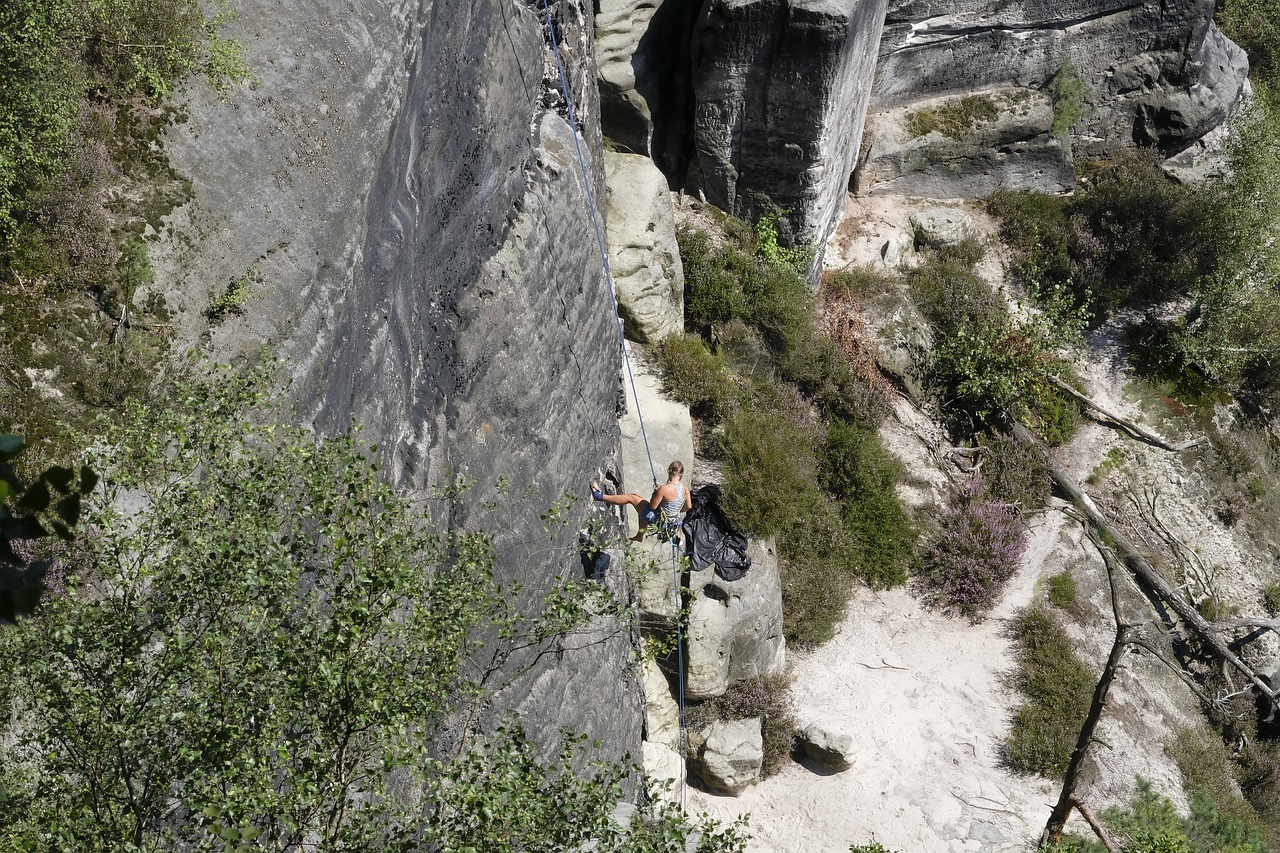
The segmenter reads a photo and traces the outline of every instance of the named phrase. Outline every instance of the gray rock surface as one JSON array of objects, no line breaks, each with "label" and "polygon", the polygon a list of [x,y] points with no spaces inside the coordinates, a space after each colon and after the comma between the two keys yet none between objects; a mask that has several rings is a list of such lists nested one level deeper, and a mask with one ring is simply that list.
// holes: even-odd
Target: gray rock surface
[{"label": "gray rock surface", "polygon": [[751,540],[749,546],[752,565],[744,577],[731,582],[720,579],[711,569],[689,574],[690,595],[686,661],[686,696],[692,700],[702,700],[720,696],[732,685],[753,677],[781,674],[785,667],[785,639],[782,632],[783,619],[780,575],[775,543],[771,540]]},{"label": "gray rock surface", "polygon": [[1083,0],[1066,4],[1040,0],[1012,4],[997,0],[892,0],[888,5],[871,109],[876,112],[929,97],[1007,86],[1045,88],[1067,61],[1076,68],[1083,87],[1084,115],[1073,130],[1076,155],[1098,155],[1126,143],[1156,144],[1168,152],[1180,151],[1222,121],[1238,102],[1245,84],[1246,61],[1241,50],[1224,38],[1212,23],[1214,0]]},{"label": "gray rock surface", "polygon": [[690,34],[701,4],[679,0],[598,0],[596,18],[596,43],[602,123],[605,135],[623,150],[651,156],[667,176],[682,181],[689,157],[686,139],[692,95],[690,83]]},{"label": "gray rock surface", "polygon": [[860,142],[885,7],[884,0],[853,0],[844,4],[826,0],[708,0],[693,33],[694,146],[696,155],[688,180],[689,188],[700,190],[711,203],[738,216],[752,220],[775,211],[787,211],[779,231],[784,241],[824,245],[839,215]]},{"label": "gray rock surface", "polygon": [[713,792],[735,795],[761,778],[763,760],[762,719],[757,717],[745,720],[719,721],[711,724],[705,732],[705,738],[697,750],[697,759],[689,761],[690,769]]},{"label": "gray rock surface", "polygon": [[932,328],[903,287],[895,287],[890,291],[876,296],[868,302],[866,312],[875,343],[877,364],[919,405],[926,400],[926,392],[921,365],[926,364],[934,345]]},{"label": "gray rock surface", "polygon": [[916,244],[938,248],[958,245],[966,240],[977,239],[979,232],[971,216],[966,212],[958,208],[938,207],[912,214],[909,219]]},{"label": "gray rock surface", "polygon": [[[180,99],[187,121],[173,126],[164,141],[176,170],[191,179],[194,199],[169,218],[152,250],[158,288],[171,303],[178,349],[200,342],[207,300],[253,266],[262,285],[250,313],[214,328],[206,343],[216,358],[231,359],[268,345],[287,367],[288,395],[320,432],[342,432],[354,421],[364,424],[361,439],[385,449],[386,470],[401,489],[425,496],[435,487],[473,484],[459,498],[433,501],[432,516],[441,525],[474,524],[492,530],[503,580],[522,582],[526,604],[539,600],[553,576],[581,573],[573,531],[586,514],[583,501],[565,513],[569,523],[548,543],[537,515],[586,483],[616,452],[618,341],[576,160],[575,133],[582,137],[592,193],[604,200],[589,7],[571,0],[555,7],[579,124],[568,123],[542,18],[534,7],[495,0],[448,6],[381,0],[364,4],[244,0],[226,34],[244,44],[255,80],[223,96],[197,83]],[[537,735],[566,725],[604,739],[615,752],[638,752],[642,713],[625,630],[602,622],[490,703],[495,717],[517,708]],[[529,493],[522,502],[500,495],[500,478]],[[481,508],[491,498],[503,511]]]},{"label": "gray rock surface", "polygon": [[853,763],[856,757],[856,751],[853,737],[848,734],[834,731],[819,723],[811,723],[802,731],[801,738],[805,755],[810,759],[822,766],[837,771],[848,769]]},{"label": "gray rock surface", "polygon": [[[1029,89],[1004,89],[928,100],[869,116],[867,126],[868,150],[856,173],[856,189],[860,194],[899,195],[939,198],[984,197],[999,188],[1027,189],[1050,193],[1068,192],[1075,184],[1075,170],[1069,145],[1051,132],[1053,105],[1049,95]],[[945,133],[937,130],[914,137],[906,126],[917,112],[954,110],[963,99],[982,98],[994,114]]]},{"label": "gray rock surface", "polygon": [[609,260],[627,338],[643,343],[655,341],[683,330],[683,272],[677,243],[668,181],[648,157],[628,154],[606,153],[605,157]]}]

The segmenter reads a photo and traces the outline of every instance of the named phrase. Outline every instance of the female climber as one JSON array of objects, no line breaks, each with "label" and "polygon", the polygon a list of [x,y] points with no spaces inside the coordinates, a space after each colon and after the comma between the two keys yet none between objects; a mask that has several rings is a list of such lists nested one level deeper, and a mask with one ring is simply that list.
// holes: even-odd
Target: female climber
[{"label": "female climber", "polygon": [[638,532],[630,541],[639,542],[643,540],[648,526],[654,523],[664,529],[678,527],[678,515],[692,507],[691,497],[682,480],[684,468],[679,459],[671,462],[667,469],[668,479],[666,483],[656,488],[649,500],[635,494],[608,495],[602,492],[597,482],[590,483],[593,499],[615,506],[634,506],[639,516]]}]

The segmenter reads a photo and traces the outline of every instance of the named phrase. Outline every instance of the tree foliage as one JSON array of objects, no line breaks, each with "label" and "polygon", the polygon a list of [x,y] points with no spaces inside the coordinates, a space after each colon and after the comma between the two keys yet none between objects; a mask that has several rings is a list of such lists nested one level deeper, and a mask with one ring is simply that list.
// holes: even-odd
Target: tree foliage
[{"label": "tree foliage", "polygon": [[[569,849],[601,831],[632,770],[603,765],[581,776],[541,765],[516,729],[504,729],[454,762],[431,758],[439,730],[452,713],[487,694],[495,670],[471,662],[494,660],[493,646],[541,648],[609,603],[599,586],[561,587],[547,599],[545,614],[517,614],[493,578],[494,553],[487,537],[471,531],[433,532],[417,505],[394,494],[359,445],[356,432],[321,443],[305,431],[273,424],[256,382],[222,373],[212,385],[182,386],[176,411],[133,408],[123,424],[110,429],[99,462],[105,485],[89,499],[69,560],[75,571],[68,590],[0,634],[5,752],[0,761],[0,850],[203,849],[417,849],[429,838],[449,849]],[[480,843],[508,825],[510,845]],[[670,819],[661,825],[676,834],[693,830]]]}]

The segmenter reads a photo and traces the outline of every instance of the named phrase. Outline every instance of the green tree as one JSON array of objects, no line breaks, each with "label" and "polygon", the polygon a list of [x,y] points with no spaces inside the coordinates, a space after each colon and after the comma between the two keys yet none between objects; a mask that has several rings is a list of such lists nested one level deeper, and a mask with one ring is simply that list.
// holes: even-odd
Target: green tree
[{"label": "green tree", "polygon": [[[497,824],[511,797],[557,790],[561,808],[594,807],[620,791],[627,768],[608,767],[571,779],[520,762],[529,756],[516,732],[506,731],[458,764],[430,759],[441,724],[486,693],[494,670],[469,663],[494,660],[492,646],[542,647],[608,602],[596,584],[551,594],[545,618],[514,613],[493,577],[494,552],[486,536],[466,531],[432,532],[417,505],[394,494],[351,434],[321,442],[302,430],[275,425],[255,381],[222,374],[210,384],[179,387],[176,411],[133,408],[102,444],[105,487],[89,501],[69,560],[74,569],[70,588],[0,635],[0,670],[6,750],[0,761],[0,850],[93,850],[250,849],[267,840],[283,849],[417,849],[423,837],[470,838],[450,815],[474,807],[480,827]],[[545,838],[558,838],[549,809],[524,820]],[[504,777],[471,774],[481,759],[502,764]],[[460,784],[468,778],[481,789],[468,801]],[[582,827],[600,827],[598,815],[581,815]]]}]

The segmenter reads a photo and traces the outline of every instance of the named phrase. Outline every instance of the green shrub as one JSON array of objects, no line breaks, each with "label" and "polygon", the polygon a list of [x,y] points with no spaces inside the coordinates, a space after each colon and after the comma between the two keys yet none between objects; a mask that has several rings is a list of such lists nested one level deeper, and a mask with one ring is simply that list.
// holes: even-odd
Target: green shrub
[{"label": "green shrub", "polygon": [[737,720],[762,717],[763,761],[762,771],[765,778],[778,772],[793,750],[797,732],[788,678],[782,675],[753,677],[733,685],[721,696],[690,706],[687,710],[687,720],[691,726],[705,726],[717,720]]},{"label": "green shrub", "polygon": [[1262,603],[1268,614],[1273,615],[1280,614],[1280,583],[1271,583],[1264,588],[1262,594]]},{"label": "green shrub", "polygon": [[983,438],[982,444],[987,449],[987,457],[983,464],[982,473],[988,494],[997,500],[1015,506],[1022,512],[1034,512],[1047,506],[1051,493],[1051,478],[1041,458],[1032,450],[1023,444],[1001,434],[993,434]]},{"label": "green shrub", "polygon": [[[1215,837],[1220,840],[1227,835],[1235,836],[1235,844],[1246,844],[1249,835],[1259,835],[1267,830],[1258,814],[1243,796],[1234,774],[1232,757],[1217,734],[1204,735],[1191,728],[1178,728],[1174,737],[1166,746],[1166,752],[1174,760],[1183,776],[1183,787],[1191,803],[1191,839],[1205,849],[1210,849],[1210,838]],[[1280,825],[1271,829],[1273,843],[1280,834]],[[1238,849],[1233,845],[1220,845],[1225,849]]]},{"label": "green shrub", "polygon": [[1216,5],[1215,19],[1226,35],[1245,50],[1249,57],[1251,78],[1270,87],[1280,86],[1280,3],[1275,0],[1223,0]]},{"label": "green shrub", "polygon": [[1065,771],[1090,704],[1096,680],[1076,654],[1067,636],[1051,615],[1042,609],[1032,608],[1020,612],[1010,624],[1009,634],[1014,645],[1015,669],[1009,677],[1009,684],[1022,695],[1023,701],[1014,715],[1010,731],[1003,748],[1003,759],[1014,772],[1059,778]]},{"label": "green shrub", "polygon": [[[686,308],[689,328],[718,336],[730,363],[748,374],[739,393],[732,398],[712,447],[724,461],[725,486],[724,509],[737,526],[759,535],[778,535],[787,641],[812,646],[828,640],[842,617],[854,582],[860,578],[880,587],[901,582],[912,557],[916,533],[894,489],[902,469],[879,445],[873,430],[888,406],[880,389],[853,375],[844,351],[819,328],[817,299],[793,263],[766,257],[772,239],[766,227],[752,231],[728,221],[723,242],[717,246],[704,234],[686,229],[679,235],[686,266]],[[704,384],[703,377],[717,375],[719,366],[704,348],[685,340],[671,343],[672,352],[658,357],[690,375],[686,400],[700,404],[719,398],[718,378]],[[836,498],[823,488],[840,490]]]},{"label": "green shrub", "polygon": [[709,351],[701,338],[693,335],[673,334],[662,340],[654,350],[665,393],[672,398],[688,406],[694,415],[716,423],[727,417],[736,402],[738,389],[722,357]]},{"label": "green shrub", "polygon": [[1048,599],[1050,603],[1059,608],[1064,609],[1068,608],[1075,604],[1077,597],[1077,584],[1072,574],[1066,570],[1053,575],[1048,578]]},{"label": "green shrub", "polygon": [[895,853],[879,843],[875,841],[873,836],[872,840],[866,844],[858,845],[851,845],[849,853]]},{"label": "green shrub", "polygon": [[813,489],[794,496],[792,521],[778,536],[783,606],[784,632],[790,645],[801,648],[820,646],[834,636],[836,627],[844,617],[854,583],[865,574],[858,545],[842,519],[838,505],[827,495]]},{"label": "green shrub", "polygon": [[817,492],[817,460],[813,450],[819,439],[819,433],[814,427],[801,424],[784,409],[742,407],[726,420],[723,435],[717,440],[724,460],[725,490],[723,504],[726,513],[735,525],[747,531],[764,536],[780,533],[795,521],[795,504],[802,496]]},{"label": "green shrub", "polygon": [[1052,134],[1061,136],[1069,133],[1073,127],[1085,114],[1083,82],[1075,65],[1069,59],[1064,61],[1049,82],[1047,89],[1052,99],[1054,115],[1050,130]]},{"label": "green shrub", "polygon": [[896,486],[903,473],[901,462],[882,446],[874,432],[853,424],[835,421],[829,428],[820,465],[823,486],[839,500],[843,520],[857,554],[861,577],[874,587],[885,588],[903,583],[913,559],[918,532],[897,495]]},{"label": "green shrub", "polygon": [[739,282],[742,276],[754,273],[754,263],[750,257],[731,246],[715,247],[708,233],[683,226],[677,230],[677,240],[685,277],[685,315],[688,328],[706,333],[714,326],[746,315],[746,303]]},{"label": "green shrub", "polygon": [[947,101],[936,107],[914,110],[907,116],[906,129],[912,139],[936,131],[948,137],[959,138],[979,123],[994,120],[998,115],[999,109],[989,95],[973,95]]},{"label": "green shrub", "polygon": [[1128,809],[1111,808],[1104,810],[1100,817],[1112,831],[1128,841],[1123,849],[1140,853],[1264,853],[1268,853],[1256,831],[1221,809],[1203,789],[1191,794],[1191,814],[1186,819],[1180,816],[1171,800],[1157,793],[1146,779],[1137,777],[1137,789]]}]

